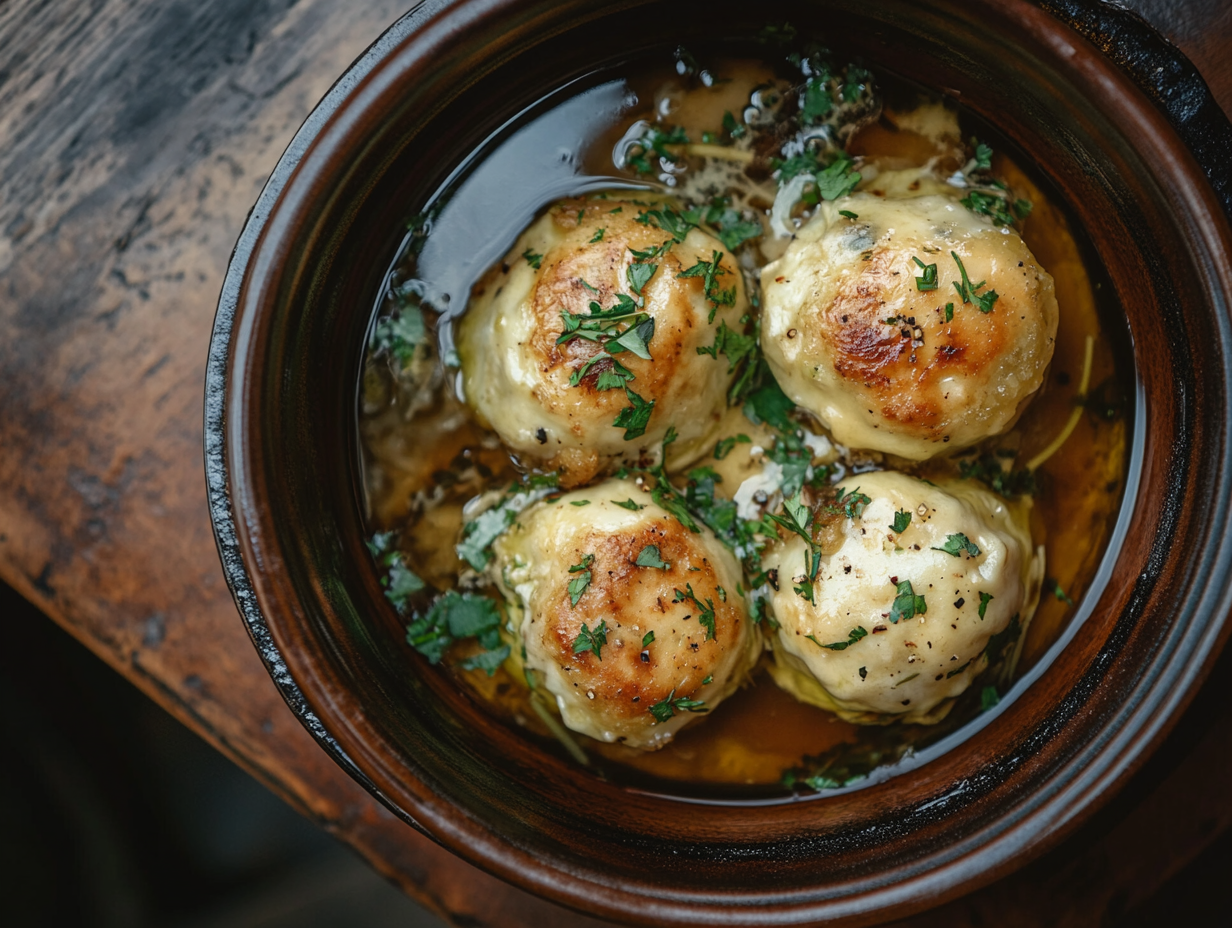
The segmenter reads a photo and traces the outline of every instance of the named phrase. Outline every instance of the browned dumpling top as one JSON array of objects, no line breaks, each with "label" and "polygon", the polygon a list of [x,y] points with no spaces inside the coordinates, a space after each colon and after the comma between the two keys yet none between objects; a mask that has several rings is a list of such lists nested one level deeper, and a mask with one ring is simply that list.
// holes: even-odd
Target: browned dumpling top
[{"label": "browned dumpling top", "polygon": [[857,194],[822,206],[781,257],[763,270],[762,348],[781,386],[796,403],[815,414],[840,444],[921,460],[961,449],[1010,428],[1040,386],[1054,350],[1058,313],[1052,280],[1013,229],[997,226],[945,195],[893,198]]},{"label": "browned dumpling top", "polygon": [[732,376],[727,357],[699,354],[698,349],[712,346],[721,325],[743,332],[748,305],[735,260],[712,235],[685,223],[666,201],[595,196],[558,202],[524,232],[504,260],[477,284],[457,332],[465,399],[518,457],[562,471],[562,480],[572,487],[587,481],[616,462],[631,463],[655,456],[670,426],[676,429],[675,463],[681,465],[696,457],[719,425]]},{"label": "browned dumpling top", "polygon": [[747,613],[736,558],[707,530],[693,533],[658,505],[632,480],[609,480],[531,507],[494,546],[495,557],[490,570],[506,599],[510,628],[531,679],[553,696],[566,727],[597,739],[643,749],[660,748],[684,725],[713,709],[742,683],[764,647]]}]

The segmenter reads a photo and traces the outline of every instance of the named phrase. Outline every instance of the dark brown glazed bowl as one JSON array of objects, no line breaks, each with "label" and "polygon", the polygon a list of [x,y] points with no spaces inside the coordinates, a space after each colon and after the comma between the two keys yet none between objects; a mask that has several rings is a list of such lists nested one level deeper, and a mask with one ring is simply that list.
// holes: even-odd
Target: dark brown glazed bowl
[{"label": "dark brown glazed bowl", "polygon": [[[1136,377],[1133,474],[1101,578],[1062,640],[998,709],[981,717],[958,740],[861,789],[792,802],[701,804],[625,789],[581,772],[508,729],[406,649],[363,543],[356,433],[357,383],[372,306],[408,218],[478,141],[551,88],[645,47],[755,32],[764,23],[757,4],[686,0],[597,3],[464,0],[424,3],[402,19],[349,70],[309,118],[276,168],[235,249],[215,325],[207,384],[207,470],[216,535],[229,581],[257,647],[292,708],[335,759],[395,813],[465,858],[534,893],[617,920],[667,925],[867,923],[920,909],[990,881],[1054,844],[1094,810],[1137,767],[1182,711],[1224,642],[1230,597],[1228,412],[1232,386],[1232,259],[1227,219],[1229,126],[1187,64],[1131,18],[1093,2],[1052,4],[1050,13],[1021,0],[796,2],[775,5],[774,17],[895,73],[952,95],[1019,145],[1056,187],[1085,228],[1126,315]],[[1102,54],[1079,30],[1123,59]]]}]

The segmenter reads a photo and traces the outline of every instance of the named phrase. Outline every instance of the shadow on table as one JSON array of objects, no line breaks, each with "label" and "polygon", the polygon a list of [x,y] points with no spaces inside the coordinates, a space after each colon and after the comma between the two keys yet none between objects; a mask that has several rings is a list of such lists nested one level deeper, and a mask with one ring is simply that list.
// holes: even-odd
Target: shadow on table
[{"label": "shadow on table", "polygon": [[0,585],[0,617],[5,638],[0,649],[0,894],[4,923],[27,928],[68,925],[109,928],[330,928],[334,926],[422,928],[444,924],[383,880],[349,850],[295,812],[159,708],[11,590]]}]

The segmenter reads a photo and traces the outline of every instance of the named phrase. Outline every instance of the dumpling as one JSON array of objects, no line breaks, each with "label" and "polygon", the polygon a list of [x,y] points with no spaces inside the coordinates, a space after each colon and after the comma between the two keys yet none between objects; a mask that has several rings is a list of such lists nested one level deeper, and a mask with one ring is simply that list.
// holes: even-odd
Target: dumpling
[{"label": "dumpling", "polygon": [[667,201],[607,198],[600,196],[558,202],[524,232],[502,263],[477,284],[456,333],[465,397],[477,413],[519,458],[562,470],[562,482],[575,487],[614,464],[653,460],[670,426],[677,430],[672,466],[686,466],[703,451],[721,419],[733,374],[729,358],[714,348],[722,326],[743,336],[748,309],[743,281],[735,261],[718,240],[693,225]]},{"label": "dumpling", "polygon": [[795,589],[806,576],[807,544],[795,534],[763,557],[763,568],[777,572],[770,606],[780,627],[774,637],[775,663],[771,670],[776,681],[799,698],[859,723],[939,721],[989,662],[989,647],[994,635],[1017,641],[1036,608],[1043,569],[1042,548],[1035,552],[1025,523],[1027,513],[972,483],[954,481],[941,488],[900,473],[885,471],[848,477],[836,502],[831,496],[816,507],[821,560],[811,601]]},{"label": "dumpling", "polygon": [[816,415],[840,444],[920,460],[961,449],[1010,428],[1041,384],[1054,349],[1059,314],[1051,276],[1039,266],[1017,232],[977,215],[949,196],[886,198],[861,193],[821,206],[780,259],[763,269],[762,349],[778,381],[796,403]]},{"label": "dumpling", "polygon": [[648,750],[663,746],[682,727],[718,705],[742,684],[763,650],[762,637],[750,619],[740,588],[741,571],[734,557],[708,530],[693,534],[659,506],[633,480],[611,480],[533,506],[492,546],[495,556],[489,570],[507,602],[515,655],[520,653],[533,681],[553,696],[565,726],[590,737]]}]

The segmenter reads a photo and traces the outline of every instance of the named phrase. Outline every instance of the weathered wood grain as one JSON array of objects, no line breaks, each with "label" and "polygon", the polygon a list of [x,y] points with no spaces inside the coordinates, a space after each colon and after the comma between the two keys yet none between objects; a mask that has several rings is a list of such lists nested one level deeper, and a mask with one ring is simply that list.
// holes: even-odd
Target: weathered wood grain
[{"label": "weathered wood grain", "polygon": [[[392,817],[334,765],[287,710],[248,641],[223,581],[210,532],[202,470],[201,424],[204,362],[217,294],[232,244],[269,171],[309,109],[357,54],[405,9],[406,0],[213,0],[94,0],[88,3],[14,0],[0,6],[0,575],[173,714],[431,908],[460,925],[598,925],[529,897],[466,865]],[[1191,821],[1160,815],[1167,792],[1146,795],[1132,821],[1077,850],[1056,852],[1023,874],[904,925],[1091,924],[1127,893],[1143,895],[1232,821],[1232,805]],[[1190,35],[1225,107],[1232,98],[1232,23],[1217,4],[1207,4],[1224,30],[1218,41],[1191,25],[1173,34],[1183,49]],[[1196,763],[1228,769],[1229,718],[1224,718],[1175,776],[1193,776]],[[1063,905],[1091,920],[1066,922],[1058,913]],[[1144,842],[1139,822],[1152,822]]]}]

